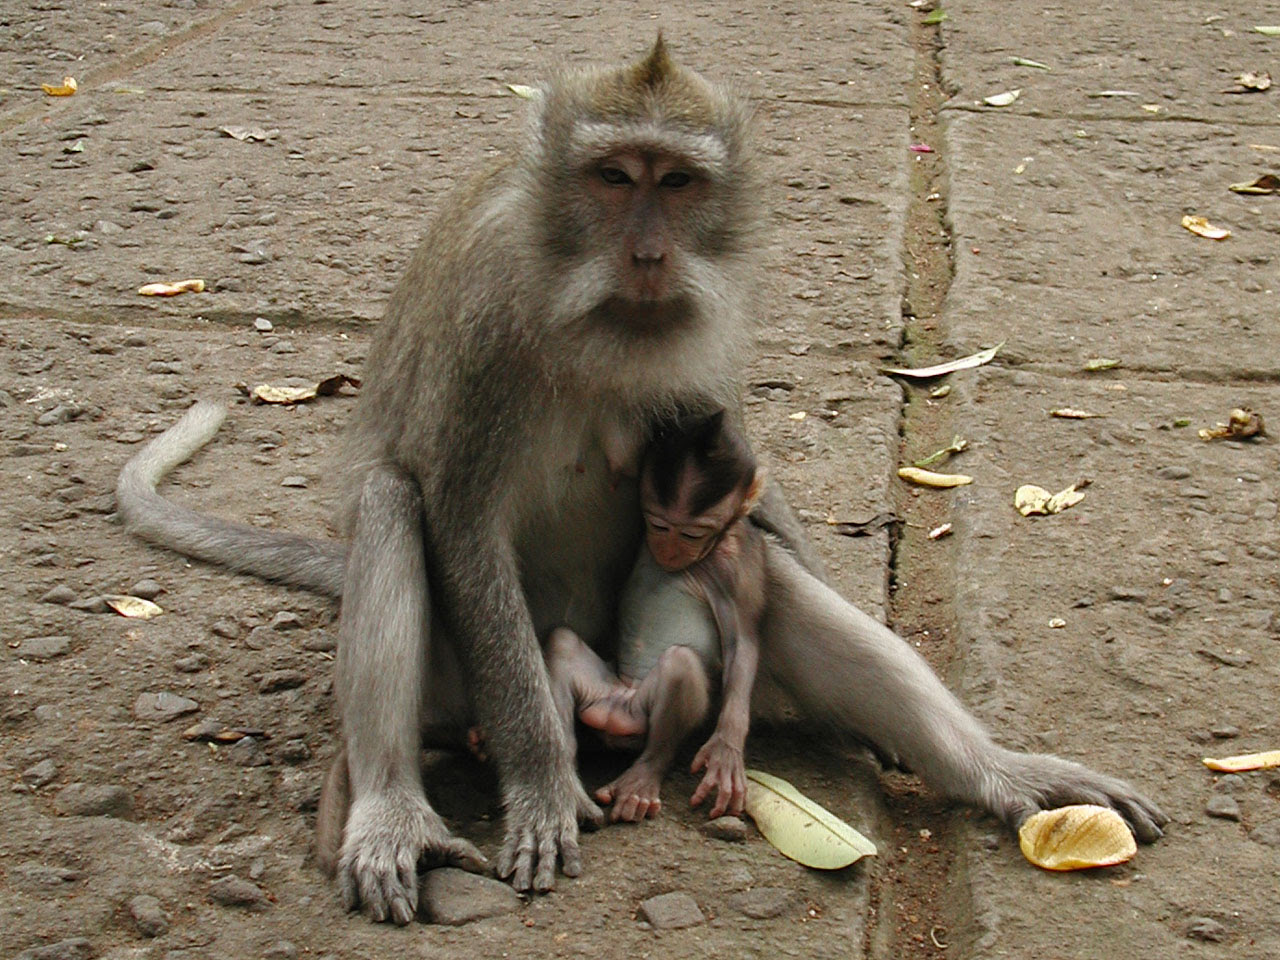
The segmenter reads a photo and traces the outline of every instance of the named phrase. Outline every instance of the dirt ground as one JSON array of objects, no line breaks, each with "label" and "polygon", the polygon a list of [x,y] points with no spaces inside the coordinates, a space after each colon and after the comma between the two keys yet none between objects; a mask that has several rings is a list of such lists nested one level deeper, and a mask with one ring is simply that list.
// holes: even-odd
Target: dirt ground
[{"label": "dirt ground", "polygon": [[[903,2],[614,9],[574,3],[464,3],[153,0],[92,4],[0,3],[0,404],[0,578],[7,582],[0,680],[0,955],[140,958],[422,956],[1103,958],[1124,955],[1267,958],[1280,955],[1276,858],[1280,837],[1280,775],[1210,776],[1200,756],[1280,748],[1278,449],[1274,440],[1204,443],[1194,433],[1246,404],[1280,422],[1276,198],[1230,194],[1223,186],[1274,168],[1280,132],[1274,94],[1225,95],[1235,72],[1266,68],[1280,42],[1251,31],[1260,14],[1242,2],[1148,13],[1074,0],[1042,9],[955,0],[940,26]],[[1038,873],[994,820],[949,807],[907,775],[886,775],[864,754],[795,730],[758,731],[749,763],[785,777],[877,841],[881,856],[829,875],[785,860],[751,829],[744,843],[710,838],[684,802],[697,780],[677,771],[660,819],[585,837],[586,875],[532,899],[463,925],[378,926],[345,912],[309,858],[315,803],[338,731],[331,691],[336,605],[195,563],[127,538],[113,515],[119,466],[199,396],[232,405],[219,436],[165,488],[175,499],[265,527],[327,536],[339,487],[332,450],[355,400],[344,394],[293,407],[248,404],[243,386],[359,373],[372,328],[412,244],[449,189],[519,137],[522,106],[503,85],[534,81],[557,63],[608,63],[640,51],[660,24],[685,60],[757,102],[771,225],[761,271],[762,334],[745,380],[749,427],[848,597],[896,626],[1008,745],[1058,753],[1134,779],[1173,814],[1168,837],[1129,864],[1095,876]],[[428,756],[431,797],[454,829],[494,852],[502,831],[492,773],[462,752]],[[884,362],[926,363],[1008,341],[992,366],[952,376],[947,397],[878,373]],[[971,445],[952,465],[978,482],[947,494],[904,486],[894,471],[961,434]],[[1021,482],[1056,488],[1091,478],[1085,502],[1056,518],[1022,519],[1010,505]],[[654,930],[640,915],[648,897],[685,891],[703,916],[685,930]],[[210,292],[160,302],[135,296],[139,283],[203,276]],[[152,594],[165,613],[146,623],[115,615],[102,596]],[[1219,245],[1179,229],[1182,213],[1207,213],[1236,232]],[[899,529],[852,539],[828,525],[895,512]],[[201,723],[247,733],[239,743],[187,739],[183,731]],[[594,755],[583,760],[588,787],[609,780],[622,760]],[[38,90],[70,73],[81,81],[77,96],[54,102]],[[997,113],[980,97],[1018,87],[1021,99]],[[1102,415],[1077,422],[1047,416],[1062,406]],[[1101,374],[1081,370],[1095,356],[1122,361]],[[1011,55],[1052,63],[1053,72],[1011,65]]]}]

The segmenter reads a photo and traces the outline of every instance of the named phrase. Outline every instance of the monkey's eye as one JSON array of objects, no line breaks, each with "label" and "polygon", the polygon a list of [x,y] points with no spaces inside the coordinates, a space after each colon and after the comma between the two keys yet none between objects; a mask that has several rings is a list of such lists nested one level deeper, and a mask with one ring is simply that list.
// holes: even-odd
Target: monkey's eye
[{"label": "monkey's eye", "polygon": [[700,542],[706,538],[707,534],[705,533],[682,532],[680,535],[682,540],[690,542]]},{"label": "monkey's eye", "polygon": [[653,531],[657,533],[665,533],[670,529],[666,524],[651,518],[646,518],[647,526]]},{"label": "monkey's eye", "polygon": [[601,178],[605,183],[618,186],[629,185],[633,183],[631,177],[623,170],[619,168],[606,166],[599,169],[599,174]]},{"label": "monkey's eye", "polygon": [[663,175],[659,182],[660,186],[673,189],[678,189],[689,185],[692,181],[692,175],[685,171],[672,171]]}]

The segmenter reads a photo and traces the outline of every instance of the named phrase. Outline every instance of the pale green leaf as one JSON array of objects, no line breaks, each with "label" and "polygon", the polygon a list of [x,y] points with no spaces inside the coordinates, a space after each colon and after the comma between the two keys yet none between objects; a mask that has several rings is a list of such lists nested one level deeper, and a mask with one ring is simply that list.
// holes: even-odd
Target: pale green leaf
[{"label": "pale green leaf", "polygon": [[1006,92],[990,96],[983,98],[983,102],[989,106],[998,107],[1004,107],[1010,105],[1017,100],[1021,93],[1021,89],[1016,89]]},{"label": "pale green leaf", "polygon": [[520,84],[506,84],[507,88],[516,96],[524,99],[537,100],[543,95],[539,88]]},{"label": "pale green leaf", "polygon": [[927,25],[936,25],[941,23],[949,18],[948,12],[940,8],[932,11],[925,16],[921,22]]},{"label": "pale green leaf", "polygon": [[750,782],[744,807],[767,840],[784,855],[808,867],[819,869],[838,869],[848,866],[864,856],[875,855],[878,851],[872,842],[817,803],[806,797],[785,780],[757,770],[746,770],[746,776]]},{"label": "pale green leaf", "polygon": [[1267,36],[1275,37],[1280,36],[1280,26],[1255,26],[1254,29],[1257,33]]},{"label": "pale green leaf", "polygon": [[1021,57],[1014,56],[1009,58],[1009,61],[1015,65],[1025,67],[1039,69],[1049,71],[1052,67],[1038,61]]}]

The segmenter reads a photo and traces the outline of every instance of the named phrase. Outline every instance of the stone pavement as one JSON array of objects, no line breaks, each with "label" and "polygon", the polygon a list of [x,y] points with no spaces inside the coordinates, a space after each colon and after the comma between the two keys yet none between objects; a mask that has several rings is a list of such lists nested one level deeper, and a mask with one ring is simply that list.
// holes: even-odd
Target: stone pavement
[{"label": "stone pavement", "polygon": [[[1280,48],[1257,5],[948,2],[940,26],[906,3],[693,4],[468,3],[145,0],[85,4],[0,2],[0,327],[6,529],[0,574],[14,584],[15,636],[69,635],[71,656],[36,665],[6,651],[0,768],[16,787],[0,808],[27,836],[1,849],[0,948],[6,955],[78,936],[56,956],[380,955],[394,948],[427,956],[488,955],[1108,958],[1129,955],[1263,958],[1280,955],[1280,774],[1212,778],[1200,756],[1280,748],[1277,443],[1203,442],[1194,433],[1245,404],[1280,422],[1280,317],[1276,310],[1279,197],[1233,195],[1225,186],[1280,168],[1280,93],[1226,94],[1238,72],[1270,69]],[[139,692],[176,687],[171,658],[118,669],[120,648],[192,647],[215,661],[177,692],[253,715],[256,691],[235,666],[256,651],[209,634],[211,595],[272,609],[282,593],[158,555],[64,494],[68,470],[101,496],[134,443],[199,394],[232,400],[234,381],[357,370],[368,331],[439,197],[518,136],[522,103],[505,90],[563,65],[611,63],[642,51],[660,26],[683,61],[755,99],[769,176],[771,230],[761,285],[769,319],[748,375],[750,424],[848,596],[902,627],[1005,744],[1057,753],[1135,780],[1172,814],[1167,838],[1125,866],[1098,874],[1048,875],[1029,866],[996,822],[920,798],[895,778],[884,802],[868,767],[766,743],[762,762],[877,837],[883,857],[846,875],[819,878],[782,861],[757,838],[741,849],[705,839],[674,801],[659,822],[586,839],[587,876],[515,912],[452,930],[389,931],[343,915],[305,856],[308,816],[282,800],[316,785],[332,746],[333,716],[319,679],[292,702],[316,759],[241,770],[176,740],[174,727],[136,729],[125,709]],[[311,470],[313,496],[271,502],[280,475],[300,474],[341,424],[340,406],[289,416],[238,407],[240,450],[212,448],[182,475],[204,506],[315,531],[333,487]],[[118,593],[150,563],[179,615],[135,631],[39,602],[53,584]],[[139,798],[135,824],[59,815],[51,798],[60,785],[118,781]],[[887,360],[927,363],[1006,342],[992,366],[956,375],[945,399],[875,372]],[[958,492],[907,491],[894,467],[944,445],[956,433],[971,445],[951,466],[976,478]],[[188,778],[245,803],[209,836],[173,834]],[[1025,519],[1012,510],[1013,489],[1028,481],[1056,489],[1089,477],[1085,502],[1056,518]],[[692,893],[708,922],[657,934],[636,920],[639,902],[672,889]],[[271,892],[263,911],[206,903],[203,890],[230,868]],[[909,521],[901,539],[839,537],[824,524],[892,509]],[[733,907],[744,891],[780,888],[793,906],[764,921]],[[164,301],[137,297],[141,282],[205,277],[211,291]],[[133,901],[157,896],[173,930],[148,940]],[[1234,231],[1224,242],[1195,237],[1178,224],[1190,212]],[[48,99],[38,88],[70,73],[81,85],[74,98]],[[70,401],[95,415],[46,426],[39,417]],[[50,786],[21,775],[48,757],[60,771]],[[1049,418],[1061,406],[1103,415],[1088,421]],[[980,100],[1015,88],[1021,97],[999,110]],[[933,543],[922,532],[944,519],[956,534]],[[925,288],[942,306],[926,311],[907,293]],[[284,664],[324,671],[315,651]],[[1121,361],[1105,373],[1083,371],[1098,356]],[[259,316],[276,326],[269,343],[252,331]],[[909,152],[925,130],[934,154]],[[178,384],[154,364],[182,364]]]}]

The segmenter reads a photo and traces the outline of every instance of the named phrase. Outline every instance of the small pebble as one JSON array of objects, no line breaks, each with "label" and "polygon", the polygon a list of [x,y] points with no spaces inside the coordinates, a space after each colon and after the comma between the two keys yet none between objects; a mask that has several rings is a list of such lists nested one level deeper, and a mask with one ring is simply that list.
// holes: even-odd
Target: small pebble
[{"label": "small pebble", "polygon": [[1157,469],[1156,475],[1162,479],[1179,480],[1190,478],[1192,474],[1191,470],[1183,466],[1173,465],[1169,465]]},{"label": "small pebble", "polygon": [[1215,792],[1231,793],[1242,788],[1247,784],[1244,778],[1237,774],[1223,774],[1213,786]]},{"label": "small pebble", "polygon": [[264,960],[295,960],[299,955],[299,948],[291,941],[281,940],[268,945],[263,952]]},{"label": "small pebble", "polygon": [[201,671],[206,668],[209,662],[208,658],[204,655],[199,653],[195,653],[175,660],[173,665],[176,670],[182,673],[196,673]]},{"label": "small pebble", "polygon": [[420,882],[420,910],[432,924],[460,925],[486,918],[514,912],[521,904],[519,896],[509,885],[488,877],[470,873],[459,869],[447,867],[428,871]]},{"label": "small pebble", "polygon": [[66,655],[71,650],[71,639],[66,636],[47,636],[28,638],[21,640],[17,649],[18,656],[24,660],[42,662]]},{"label": "small pebble", "polygon": [[48,591],[40,597],[40,602],[53,604],[64,605],[68,604],[75,600],[77,595],[71,588],[65,585],[58,585]]},{"label": "small pebble", "polygon": [[1191,919],[1186,928],[1185,934],[1188,938],[1208,942],[1220,942],[1226,939],[1227,929],[1219,922],[1209,917],[1196,917]]},{"label": "small pebble", "polygon": [[220,619],[210,626],[210,630],[212,634],[228,639],[236,639],[240,636],[241,630],[239,626],[235,621],[227,619]]},{"label": "small pebble", "polygon": [[788,911],[795,901],[791,891],[782,888],[760,887],[737,895],[730,900],[731,905],[742,914],[753,919],[769,919],[777,917]]},{"label": "small pebble", "polygon": [[36,789],[40,788],[51,782],[57,776],[57,765],[51,758],[46,758],[23,771],[21,775],[23,782]]},{"label": "small pebble", "polygon": [[169,692],[141,693],[134,702],[133,713],[138,720],[167,722],[199,710],[199,704],[194,700]]},{"label": "small pebble", "polygon": [[305,476],[299,475],[291,475],[283,478],[280,485],[284,487],[299,488],[306,488],[308,485],[308,480]]},{"label": "small pebble", "polygon": [[314,634],[310,636],[302,642],[303,649],[315,652],[331,652],[336,650],[337,644],[336,637],[330,633],[322,631]]},{"label": "small pebble", "polygon": [[1205,807],[1206,812],[1209,816],[1236,821],[1241,820],[1241,813],[1238,803],[1233,796],[1223,793],[1215,793],[1210,798]]},{"label": "small pebble", "polygon": [[273,323],[264,317],[257,317],[254,321],[254,329],[261,333],[270,333],[273,329]]},{"label": "small pebble", "polygon": [[1139,588],[1120,585],[1114,585],[1109,588],[1108,593],[1109,598],[1117,601],[1136,602],[1145,600],[1148,596],[1148,592]]},{"label": "small pebble", "polygon": [[1175,617],[1175,613],[1170,607],[1164,606],[1149,606],[1145,611],[1148,617],[1155,622],[1160,623],[1170,623]]},{"label": "small pebble", "polygon": [[210,885],[207,896],[211,902],[225,906],[246,908],[252,910],[262,910],[267,908],[269,901],[265,892],[252,882],[233,875],[229,875],[218,880]]},{"label": "small pebble", "polygon": [[129,902],[129,912],[139,932],[144,936],[152,938],[162,936],[169,931],[169,918],[163,909],[159,900],[152,896],[143,894],[133,897]]},{"label": "small pebble", "polygon": [[152,374],[157,374],[174,375],[182,373],[181,363],[166,361],[153,361],[147,364],[146,371]]},{"label": "small pebble", "polygon": [[73,601],[68,604],[69,608],[82,612],[98,614],[110,612],[111,610],[106,601],[102,596],[92,596]]},{"label": "small pebble", "polygon": [[296,738],[285,741],[275,752],[275,757],[282,762],[293,765],[305,762],[311,758],[312,754],[304,739]]},{"label": "small pebble", "polygon": [[699,925],[705,922],[705,918],[693,897],[687,892],[675,891],[650,898],[641,902],[638,910],[640,918],[646,921],[655,929],[680,929]]},{"label": "small pebble", "polygon": [[153,600],[166,590],[156,581],[148,578],[140,580],[134,584],[128,589],[127,593],[133,596],[148,600]]},{"label": "small pebble", "polygon": [[1212,736],[1218,739],[1232,739],[1240,736],[1240,730],[1237,726],[1231,725],[1223,725],[1211,729]]},{"label": "small pebble", "polygon": [[234,743],[227,752],[232,762],[242,767],[254,767],[267,766],[271,764],[271,760],[259,740],[254,737],[246,736]]},{"label": "small pebble", "polygon": [[258,684],[258,692],[266,694],[295,688],[304,685],[308,677],[299,670],[287,669],[283,670],[272,671],[263,675]]},{"label": "small pebble", "polygon": [[739,818],[735,816],[722,816],[711,820],[702,825],[702,832],[709,837],[729,842],[740,842],[746,840],[747,830],[745,823]]},{"label": "small pebble", "polygon": [[302,619],[296,614],[289,611],[280,611],[274,615],[270,623],[270,627],[278,631],[285,631],[302,628]]},{"label": "small pebble", "polygon": [[75,816],[103,816],[130,819],[133,809],[133,799],[124,788],[116,785],[98,785],[77,782],[69,784],[59,791],[54,800],[54,807],[60,814]]}]

